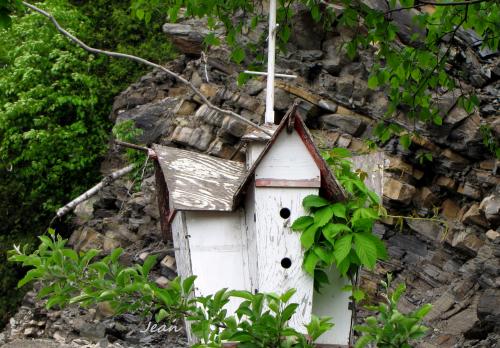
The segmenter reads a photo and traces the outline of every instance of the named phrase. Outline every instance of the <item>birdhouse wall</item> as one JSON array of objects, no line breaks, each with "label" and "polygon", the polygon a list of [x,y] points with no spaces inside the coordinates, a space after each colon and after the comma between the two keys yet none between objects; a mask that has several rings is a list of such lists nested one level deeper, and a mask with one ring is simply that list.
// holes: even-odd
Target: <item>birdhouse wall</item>
[{"label": "birdhouse wall", "polygon": [[267,143],[256,141],[252,141],[247,144],[246,160],[246,165],[247,169],[250,169],[257,160],[264,149],[266,144]]},{"label": "birdhouse wall", "polygon": [[257,263],[258,267],[257,271],[258,287],[259,292],[267,292],[282,293],[294,287],[297,291],[290,301],[299,304],[299,308],[291,320],[290,325],[299,331],[305,332],[304,323],[310,322],[313,297],[313,278],[303,270],[303,252],[300,240],[300,234],[291,230],[290,225],[297,218],[306,214],[302,206],[302,199],[311,194],[317,194],[319,189],[311,188],[267,188],[256,187],[255,192],[256,222]]},{"label": "birdhouse wall", "polygon": [[256,186],[298,187],[320,187],[320,171],[318,167],[298,134],[294,130],[291,134],[283,131],[277,138],[274,144],[265,155],[255,172]]},{"label": "birdhouse wall", "polygon": [[[190,256],[190,266],[192,274],[197,276],[195,284],[195,295],[202,296],[213,294],[222,288],[245,290],[251,290],[250,278],[248,264],[248,252],[246,234],[242,225],[244,218],[244,211],[240,209],[234,212],[184,211],[185,218],[187,242],[188,252]],[[227,308],[230,313],[237,308],[239,302],[235,300],[229,304]],[[188,261],[184,258],[184,262]]]}]

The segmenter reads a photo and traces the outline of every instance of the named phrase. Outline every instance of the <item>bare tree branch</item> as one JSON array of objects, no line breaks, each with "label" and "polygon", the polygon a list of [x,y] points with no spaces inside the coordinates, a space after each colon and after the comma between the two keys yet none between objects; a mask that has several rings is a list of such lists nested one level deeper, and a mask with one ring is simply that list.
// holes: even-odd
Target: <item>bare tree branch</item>
[{"label": "bare tree branch", "polygon": [[135,167],[135,163],[128,166],[112,173],[96,185],[57,211],[56,217],[60,218],[75,209],[77,205],[93,196],[99,192],[102,188],[106,186],[113,181],[131,172]]},{"label": "bare tree branch", "polygon": [[467,1],[447,2],[438,2],[422,0],[418,0],[419,3],[428,5],[439,6],[450,6],[469,5],[484,2],[488,2],[495,1],[497,0],[473,0]]},{"label": "bare tree branch", "polygon": [[211,109],[224,115],[232,117],[271,136],[271,132],[236,113],[232,111],[220,108],[212,104],[190,81],[178,74],[158,64],[152,62],[143,58],[132,55],[98,49],[89,46],[63,28],[51,14],[33,5],[23,1],[22,4],[32,10],[41,14],[49,19],[54,25],[58,31],[82,48],[87,51],[94,54],[103,54],[111,57],[127,59],[162,70],[170,76],[176,79],[187,86]]}]

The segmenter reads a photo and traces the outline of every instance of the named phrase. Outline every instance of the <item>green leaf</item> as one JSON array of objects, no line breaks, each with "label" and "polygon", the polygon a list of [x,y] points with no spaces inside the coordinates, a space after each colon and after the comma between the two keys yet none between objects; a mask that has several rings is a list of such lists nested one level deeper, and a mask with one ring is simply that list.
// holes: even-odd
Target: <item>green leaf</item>
[{"label": "green leaf", "polygon": [[330,206],[332,210],[334,215],[340,218],[346,219],[346,208],[345,204],[341,203],[336,203]]},{"label": "green leaf", "polygon": [[319,196],[315,195],[310,195],[306,197],[305,197],[303,201],[303,206],[306,208],[318,208],[326,206],[330,204],[331,203],[327,200]]},{"label": "green leaf", "polygon": [[316,232],[317,232],[318,228],[317,226],[313,224],[304,231],[301,236],[301,243],[303,247],[307,250],[308,249],[314,244]]},{"label": "green leaf", "polygon": [[411,138],[409,134],[404,134],[406,135],[402,135],[399,139],[401,144],[405,150],[408,150],[411,144]]},{"label": "green leaf", "polygon": [[292,317],[299,305],[296,303],[291,303],[293,304],[289,304],[283,311],[281,315],[283,323],[284,322],[286,322]]},{"label": "green leaf", "polygon": [[340,264],[349,254],[351,250],[352,244],[352,234],[349,234],[344,236],[337,241],[334,246],[334,253],[337,264]]},{"label": "green leaf", "polygon": [[314,275],[314,272],[317,264],[320,260],[318,256],[314,253],[313,252],[309,252],[306,256],[304,262],[304,268],[307,273],[312,276]]},{"label": "green leaf", "polygon": [[335,243],[335,238],[339,233],[344,232],[351,232],[351,230],[347,225],[343,224],[338,224],[328,223],[322,230],[323,236],[330,242],[333,247]]},{"label": "green leaf", "polygon": [[355,249],[356,253],[360,260],[362,264],[371,269],[374,267],[377,260],[377,249],[375,244],[370,236],[366,234],[362,233],[355,233],[354,236],[355,245]]},{"label": "green leaf", "polygon": [[190,276],[183,281],[182,286],[183,292],[185,295],[189,295],[192,291],[193,290],[194,282],[196,278],[196,276]]},{"label": "green leaf", "polygon": [[375,339],[373,336],[369,335],[363,335],[363,336],[359,338],[356,342],[354,346],[354,348],[362,348],[366,347],[369,343],[375,340]]},{"label": "green leaf", "polygon": [[314,247],[313,251],[322,261],[329,265],[333,263],[334,259],[333,251],[329,251],[324,248],[317,246],[318,247]]},{"label": "green leaf", "polygon": [[368,87],[371,89],[375,89],[377,88],[379,84],[377,75],[371,75],[368,80]]},{"label": "green leaf", "polygon": [[317,226],[321,227],[327,224],[333,218],[334,212],[332,208],[332,206],[326,206],[314,212],[314,224]]},{"label": "green leaf", "polygon": [[245,59],[246,55],[244,49],[240,47],[238,47],[233,50],[231,55],[231,59],[238,64],[240,64]]},{"label": "green leaf", "polygon": [[314,223],[314,219],[312,217],[308,216],[303,216],[301,217],[300,217],[294,221],[291,227],[292,230],[297,231],[302,231]]},{"label": "green leaf", "polygon": [[157,257],[157,255],[149,255],[144,262],[142,269],[143,275],[147,276],[152,268],[156,265]]},{"label": "green leaf", "polygon": [[296,289],[293,289],[293,288],[289,290],[288,291],[281,295],[280,299],[285,303],[287,303],[290,299],[296,292]]},{"label": "green leaf", "polygon": [[437,116],[434,116],[433,120],[434,124],[439,125],[437,126],[441,126],[443,122],[442,118],[440,116],[436,115]]},{"label": "green leaf", "polygon": [[420,308],[413,313],[413,316],[419,319],[422,319],[429,313],[433,306],[431,305],[433,304],[426,304]]},{"label": "green leaf", "polygon": [[155,315],[155,319],[158,323],[167,318],[169,314],[164,308],[160,309],[158,313]]},{"label": "green leaf", "polygon": [[26,275],[18,282],[18,288],[20,288],[26,284],[32,281],[41,277],[45,274],[44,270],[40,269],[33,269],[29,271],[28,271]]}]

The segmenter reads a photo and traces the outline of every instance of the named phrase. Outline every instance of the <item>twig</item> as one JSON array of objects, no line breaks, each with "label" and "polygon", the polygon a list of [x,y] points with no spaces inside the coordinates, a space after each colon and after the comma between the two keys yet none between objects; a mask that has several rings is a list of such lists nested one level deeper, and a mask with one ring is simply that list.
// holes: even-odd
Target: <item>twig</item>
[{"label": "twig", "polygon": [[118,145],[121,146],[133,149],[145,152],[149,152],[150,149],[146,147],[141,146],[134,144],[118,140],[113,141]]},{"label": "twig", "polygon": [[189,81],[185,78],[161,65],[152,62],[143,58],[132,55],[98,49],[89,46],[63,28],[53,16],[47,12],[33,5],[23,1],[22,4],[32,10],[41,14],[49,19],[54,25],[58,31],[82,48],[87,51],[94,54],[103,54],[111,57],[127,59],[162,70],[170,76],[176,79],[187,86],[211,109],[220,113],[234,118],[267,134],[271,136],[273,134],[264,128],[259,126],[240,115],[232,111],[220,108],[212,104],[203,93],[199,90]]},{"label": "twig", "polygon": [[131,164],[126,167],[112,173],[96,185],[57,211],[56,218],[60,218],[76,208],[77,205],[84,201],[88,199],[99,192],[102,188],[121,177],[131,172],[135,168],[135,164]]},{"label": "twig", "polygon": [[[472,0],[468,1],[448,2],[438,2],[422,0],[419,0],[420,3],[428,5],[439,6],[451,6],[468,5],[485,2],[488,2],[493,1],[491,0]],[[496,0],[492,0],[494,1],[496,1]]]}]

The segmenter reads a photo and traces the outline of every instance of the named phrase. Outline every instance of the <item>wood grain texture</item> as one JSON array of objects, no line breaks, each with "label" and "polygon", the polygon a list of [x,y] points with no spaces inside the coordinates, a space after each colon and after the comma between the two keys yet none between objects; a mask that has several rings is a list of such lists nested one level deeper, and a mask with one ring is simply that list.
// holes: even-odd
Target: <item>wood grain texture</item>
[{"label": "wood grain texture", "polygon": [[157,145],[154,145],[154,149],[158,156],[158,160],[162,169],[168,188],[172,209],[178,210],[233,211],[233,199],[236,192],[245,175],[245,165],[239,162],[222,159],[189,151]]},{"label": "wood grain texture", "polygon": [[172,231],[171,225],[169,219],[171,213],[169,207],[169,201],[168,203],[169,196],[167,186],[158,161],[154,161],[155,171],[155,178],[158,204],[160,220],[161,231],[164,242],[173,242]]},{"label": "wood grain texture", "polygon": [[[298,303],[299,307],[290,322],[291,326],[301,332],[305,332],[304,324],[310,321],[311,315],[313,295],[313,278],[303,270],[303,252],[300,240],[300,235],[290,229],[290,223],[297,218],[306,214],[302,205],[302,199],[311,194],[317,194],[319,189],[307,188],[255,188],[256,222],[256,239],[258,252],[257,256],[258,266],[258,292],[267,292],[282,293],[292,288],[297,290],[290,303]],[[291,215],[287,220],[280,217],[281,208],[289,208]],[[281,262],[283,258],[288,258],[292,261],[290,268],[283,268]]]},{"label": "wood grain texture", "polygon": [[[183,279],[193,275],[191,263],[189,239],[188,238],[186,221],[185,212],[178,212],[172,222],[172,233],[175,250],[175,256],[178,275]],[[191,326],[189,320],[184,320],[189,344],[194,344],[198,341],[191,331]]]}]

